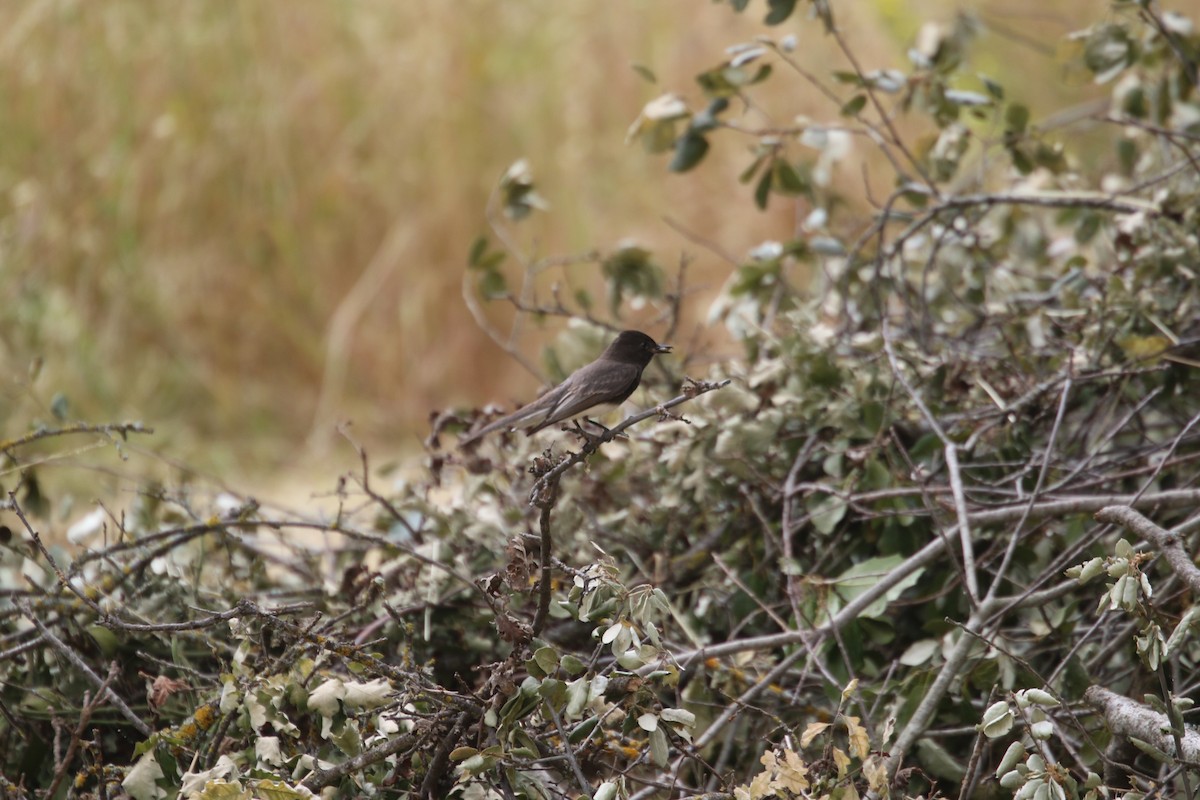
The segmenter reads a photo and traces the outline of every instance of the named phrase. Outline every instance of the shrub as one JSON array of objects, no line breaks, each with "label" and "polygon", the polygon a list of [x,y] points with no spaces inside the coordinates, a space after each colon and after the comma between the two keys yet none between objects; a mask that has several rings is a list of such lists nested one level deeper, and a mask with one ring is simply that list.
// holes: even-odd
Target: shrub
[{"label": "shrub", "polygon": [[[305,794],[544,798],[967,796],[1070,797],[1192,793],[1197,737],[1183,720],[1195,695],[1193,619],[1197,438],[1196,333],[1198,38],[1189,19],[1126,3],[1115,18],[1072,36],[1082,62],[1112,94],[1110,106],[1085,120],[1112,150],[1080,156],[1072,130],[1039,123],[1001,84],[968,73],[973,26],[927,27],[907,67],[867,72],[851,50],[828,86],[803,64],[788,37],[753,41],[699,76],[704,108],[667,97],[648,105],[631,131],[680,172],[698,168],[711,148],[747,135],[755,144],[744,175],[759,205],[792,201],[808,211],[791,241],[758,243],[735,268],[709,316],[741,351],[721,364],[668,360],[647,371],[649,411],[565,453],[540,439],[501,434],[466,452],[446,447],[478,414],[437,414],[423,473],[378,490],[368,467],[341,482],[337,517],[311,521],[237,500],[214,512],[178,490],[146,492],[134,518],[108,520],[112,543],[60,564],[38,543],[11,565],[33,588],[10,588],[12,632],[4,641],[5,769],[10,792],[74,779],[82,792],[119,780],[133,797]],[[657,312],[675,334],[688,293],[683,269],[670,281],[656,254],[634,248],[585,257],[608,279],[609,310],[597,312],[589,296],[508,291],[513,281],[569,265],[511,250],[525,274],[507,272],[502,249],[482,239],[469,256],[479,294],[537,319],[569,318],[547,361],[559,374],[585,359],[638,308]],[[780,128],[755,117],[757,87],[786,79],[817,82],[837,103],[837,117]],[[882,152],[895,186],[861,226],[830,178],[854,158],[862,142]],[[499,239],[538,207],[532,164],[508,173],[491,216]],[[832,8],[816,2],[814,24],[842,43]],[[769,22],[787,21],[797,4],[771,1]],[[131,706],[140,679],[149,685],[147,705]],[[23,443],[2,448],[20,463]]]}]

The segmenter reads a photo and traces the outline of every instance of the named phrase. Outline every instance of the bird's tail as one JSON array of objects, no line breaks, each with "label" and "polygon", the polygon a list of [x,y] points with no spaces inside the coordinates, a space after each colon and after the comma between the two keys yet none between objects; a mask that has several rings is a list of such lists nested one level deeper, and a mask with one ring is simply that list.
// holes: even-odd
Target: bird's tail
[{"label": "bird's tail", "polygon": [[492,422],[480,429],[469,434],[458,441],[458,449],[464,449],[471,447],[483,437],[497,431],[513,427],[529,419],[538,413],[539,409],[522,408],[513,413]]}]

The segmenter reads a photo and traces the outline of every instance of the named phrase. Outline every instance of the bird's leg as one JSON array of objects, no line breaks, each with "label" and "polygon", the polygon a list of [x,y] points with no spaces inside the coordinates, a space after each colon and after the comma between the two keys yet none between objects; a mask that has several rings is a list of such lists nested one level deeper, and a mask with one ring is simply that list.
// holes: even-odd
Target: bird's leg
[{"label": "bird's leg", "polygon": [[590,432],[584,429],[578,420],[572,421],[577,434],[590,443],[597,443],[606,438],[628,438],[627,434],[621,433],[614,436],[609,436],[611,429],[596,420],[587,417],[583,417],[583,422],[600,429],[602,433],[598,434]]},{"label": "bird's leg", "polygon": [[600,429],[605,433],[609,433],[610,429],[601,423],[589,417],[584,417],[583,420],[586,423],[595,426]]},{"label": "bird's leg", "polygon": [[[601,437],[595,434],[590,433],[583,428],[578,420],[572,420],[572,426],[575,434],[587,443],[594,446],[598,444]],[[572,430],[569,428],[564,428],[564,430]]]}]

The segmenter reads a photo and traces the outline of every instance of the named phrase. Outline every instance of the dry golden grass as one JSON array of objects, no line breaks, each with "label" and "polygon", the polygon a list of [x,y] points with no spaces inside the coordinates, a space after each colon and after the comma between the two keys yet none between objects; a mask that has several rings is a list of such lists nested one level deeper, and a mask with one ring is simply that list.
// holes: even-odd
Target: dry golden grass
[{"label": "dry golden grass", "polygon": [[[696,256],[695,280],[716,288],[729,267],[662,223],[667,214],[739,256],[763,238],[788,238],[799,210],[777,201],[766,215],[756,212],[735,179],[747,154],[731,137],[718,137],[714,153],[695,175],[667,176],[664,159],[624,145],[625,129],[646,101],[671,88],[700,100],[691,76],[719,61],[724,47],[761,33],[761,9],[743,16],[697,0],[609,0],[593,3],[414,0],[331,3],[261,0],[252,3],[31,0],[0,5],[0,222],[2,226],[0,356],[9,367],[0,424],[43,413],[49,394],[62,390],[73,400],[71,415],[91,419],[143,417],[185,450],[202,443],[209,460],[218,441],[235,453],[282,461],[308,435],[330,351],[345,368],[331,395],[336,417],[354,417],[364,439],[412,443],[430,408],[500,399],[531,388],[473,324],[459,296],[466,251],[479,231],[490,188],[510,162],[527,155],[553,210],[522,227],[522,241],[541,254],[570,253],[634,237],[657,249],[668,266],[685,250]],[[882,4],[841,10],[843,23],[869,69],[899,63],[915,17]],[[771,85],[766,107],[831,119],[837,110],[792,76]],[[835,62],[834,46],[812,24],[793,22],[770,33],[798,32],[801,58],[820,74]],[[1051,47],[1059,34],[1088,20],[1073,9],[1055,23],[1025,31]],[[18,375],[35,355],[46,358],[44,375],[32,389]],[[629,68],[642,63],[660,76],[654,87]],[[862,178],[851,169],[845,187],[857,193]]]}]

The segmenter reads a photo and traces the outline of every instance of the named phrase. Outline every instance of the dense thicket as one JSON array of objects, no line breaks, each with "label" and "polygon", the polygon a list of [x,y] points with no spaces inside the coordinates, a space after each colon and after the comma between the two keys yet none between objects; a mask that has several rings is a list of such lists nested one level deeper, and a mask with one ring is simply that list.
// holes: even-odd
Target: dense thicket
[{"label": "dense thicket", "polygon": [[[735,798],[1192,796],[1200,738],[1189,723],[1200,644],[1192,634],[1200,492],[1200,324],[1197,320],[1200,38],[1189,18],[1133,2],[1072,38],[1076,56],[1110,95],[1044,122],[1032,118],[1011,88],[968,69],[976,28],[967,21],[924,28],[905,65],[867,73],[848,47],[845,70],[820,76],[787,38],[749,42],[699,77],[704,109],[669,94],[648,105],[630,131],[683,173],[700,165],[711,146],[754,145],[744,177],[759,204],[795,202],[802,220],[790,241],[758,243],[737,263],[709,318],[741,351],[732,361],[660,360],[649,370],[640,402],[651,410],[598,441],[500,435],[465,453],[452,442],[479,414],[437,414],[423,471],[385,489],[364,470],[342,482],[339,516],[318,521],[229,498],[215,507],[181,489],[146,490],[134,514],[97,520],[85,553],[55,556],[20,529],[7,547],[1,746],[7,792],[34,797],[44,789],[137,797],[295,796],[323,789],[334,796]],[[480,297],[515,304],[528,319],[567,319],[549,364],[560,371],[593,355],[633,307],[654,308],[675,338],[688,284],[658,267],[665,257],[633,247],[587,256],[609,284],[607,308],[534,280],[562,263],[512,252],[518,272],[485,240],[470,251]],[[768,120],[753,101],[759,85],[780,80],[815,84],[837,104],[829,119]],[[862,216],[837,194],[832,176],[854,170],[866,149],[881,155],[895,189]],[[517,165],[502,182],[492,220],[500,240],[540,205],[529,166]],[[832,10],[817,2],[804,35],[842,37]],[[36,442],[8,441],[2,449],[19,466]],[[797,3],[770,2],[771,21],[789,21]],[[12,503],[29,506],[32,467]]]}]

